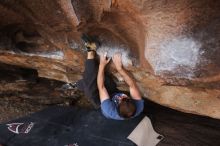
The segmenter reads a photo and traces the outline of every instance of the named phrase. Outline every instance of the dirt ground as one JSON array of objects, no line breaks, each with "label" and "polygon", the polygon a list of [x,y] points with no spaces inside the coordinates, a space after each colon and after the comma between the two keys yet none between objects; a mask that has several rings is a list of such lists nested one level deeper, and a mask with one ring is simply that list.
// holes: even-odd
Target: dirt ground
[{"label": "dirt ground", "polygon": [[[35,87],[29,90],[31,91],[13,91],[10,93],[1,93],[0,96],[0,123],[21,117],[35,112],[43,109],[49,106],[55,105],[66,106],[82,106],[88,108],[92,108],[92,106],[89,102],[83,95],[82,93],[78,91],[76,92],[72,91],[74,95],[75,96],[68,96],[63,93],[64,92],[56,91],[56,89],[52,90],[44,86],[48,86],[49,85],[45,83],[45,79],[40,79],[44,81],[38,81],[40,82],[35,84],[31,83],[33,84],[31,85]],[[46,81],[48,84],[49,82],[50,81]],[[41,91],[40,93],[38,92]]]},{"label": "dirt ground", "polygon": [[7,65],[7,67],[4,65],[0,65],[1,70],[0,75],[0,123],[21,117],[40,110],[52,105],[71,106],[76,106],[74,105],[82,106],[88,108],[93,108],[86,97],[83,94],[83,93],[77,90],[68,90],[72,94],[67,94],[59,89],[64,83],[59,81],[46,79],[37,77],[37,73],[33,70],[25,69]]}]

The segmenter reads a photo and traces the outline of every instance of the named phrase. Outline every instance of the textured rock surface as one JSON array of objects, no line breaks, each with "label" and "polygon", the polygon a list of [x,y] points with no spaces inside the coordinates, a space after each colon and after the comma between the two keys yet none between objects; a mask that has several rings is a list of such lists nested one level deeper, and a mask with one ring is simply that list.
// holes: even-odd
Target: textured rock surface
[{"label": "textured rock surface", "polygon": [[33,69],[29,69],[0,63],[1,72],[0,73],[0,112],[1,114],[0,119],[0,123],[21,117],[29,114],[43,109],[49,106],[55,105],[64,106],[78,106],[86,108],[92,108],[92,106],[88,100],[83,94],[83,93],[78,90],[70,90],[66,91],[60,90],[61,85],[63,85],[63,82],[51,79],[41,78],[37,77],[37,71]]},{"label": "textured rock surface", "polygon": [[153,101],[166,106],[186,112],[194,113],[208,116],[220,119],[220,65],[219,60],[220,52],[219,48],[220,44],[220,2],[215,0],[178,0],[174,1],[160,0],[156,1],[152,0],[107,0],[103,1],[95,0],[69,0],[65,1],[61,0],[2,0],[0,3],[0,61],[9,64],[36,69],[39,76],[67,82],[74,81],[81,78],[81,74],[83,71],[83,62],[85,57],[80,39],[81,34],[85,33],[98,36],[102,44],[99,53],[107,49],[110,55],[117,51],[124,52],[123,61],[127,69],[131,71],[140,86],[142,92],[145,97]]}]

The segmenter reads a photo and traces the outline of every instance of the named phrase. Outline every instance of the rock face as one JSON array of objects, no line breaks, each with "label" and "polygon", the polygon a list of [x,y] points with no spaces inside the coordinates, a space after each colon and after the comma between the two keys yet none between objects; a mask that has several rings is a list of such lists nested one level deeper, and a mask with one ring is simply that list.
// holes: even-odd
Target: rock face
[{"label": "rock face", "polygon": [[26,0],[2,0],[0,3],[0,61],[7,64],[16,65],[37,70],[40,77],[49,78],[67,82],[74,81],[80,79],[83,71],[83,63],[85,59],[85,55],[80,37],[84,33],[97,36],[101,43],[98,53],[101,53],[107,50],[110,56],[115,52],[119,51],[123,53],[123,63],[129,71],[130,70],[140,86],[143,96],[155,102],[178,110],[212,117],[220,119],[220,40],[220,1],[212,0],[178,0],[174,1],[160,0],[155,1],[153,0],[107,0],[103,1],[95,0],[65,0],[34,0],[30,1]]}]

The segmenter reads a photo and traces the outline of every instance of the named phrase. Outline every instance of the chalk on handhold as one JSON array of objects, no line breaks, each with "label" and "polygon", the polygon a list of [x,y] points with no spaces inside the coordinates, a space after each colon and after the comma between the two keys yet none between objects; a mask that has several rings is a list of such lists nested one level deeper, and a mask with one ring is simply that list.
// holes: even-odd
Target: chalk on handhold
[{"label": "chalk on handhold", "polygon": [[129,55],[129,51],[123,48],[119,48],[107,46],[102,46],[97,50],[97,54],[100,55],[105,53],[106,51],[107,53],[107,57],[114,57],[112,56],[116,53],[121,53],[122,62],[123,66],[127,66],[126,67],[130,65],[132,65],[132,59],[133,58],[129,57],[128,53]]}]

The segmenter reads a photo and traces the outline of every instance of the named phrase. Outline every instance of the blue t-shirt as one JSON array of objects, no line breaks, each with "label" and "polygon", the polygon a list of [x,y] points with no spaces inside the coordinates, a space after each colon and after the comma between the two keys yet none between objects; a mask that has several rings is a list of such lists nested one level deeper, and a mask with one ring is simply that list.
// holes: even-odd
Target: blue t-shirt
[{"label": "blue t-shirt", "polygon": [[[101,109],[103,114],[106,118],[118,120],[125,120],[125,118],[121,117],[118,113],[117,106],[118,108],[119,101],[118,103],[121,94],[124,94],[122,93],[118,93],[116,94],[111,98],[113,99],[108,99],[104,100],[101,104]],[[144,105],[144,101],[143,99],[139,100],[136,100],[132,99],[134,102],[136,107],[136,111],[134,115],[134,116],[130,117],[133,118],[137,116],[143,111]]]}]

